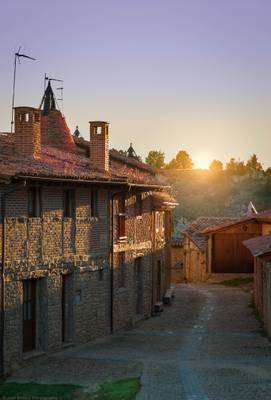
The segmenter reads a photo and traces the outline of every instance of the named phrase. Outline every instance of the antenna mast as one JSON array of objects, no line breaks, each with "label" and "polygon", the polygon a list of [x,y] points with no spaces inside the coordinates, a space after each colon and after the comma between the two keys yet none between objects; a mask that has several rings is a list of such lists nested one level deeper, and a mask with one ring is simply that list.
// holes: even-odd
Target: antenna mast
[{"label": "antenna mast", "polygon": [[63,88],[64,90],[63,86],[61,87],[59,87],[56,89],[60,91],[60,98],[57,98],[58,101],[61,101],[62,107],[62,114],[64,114],[64,110],[63,99]]},{"label": "antenna mast", "polygon": [[12,106],[11,125],[11,133],[13,133],[14,121],[14,111],[15,101],[16,83],[16,76],[17,64],[17,60],[20,64],[20,58],[26,58],[32,60],[36,60],[36,59],[27,55],[20,53],[21,47],[21,45],[18,50],[14,55],[14,69],[13,78],[12,97]]},{"label": "antenna mast", "polygon": [[[44,95],[41,102],[40,108],[41,108],[45,98],[46,85],[46,81],[50,82],[53,81],[57,82],[64,83],[64,81],[60,79],[52,78],[50,78],[45,72],[44,81]],[[58,108],[60,108],[57,102],[57,100],[61,100],[62,102],[62,114],[63,112],[63,87],[60,87],[56,89],[59,90],[61,90],[61,98],[59,98],[59,99],[54,96],[54,98],[57,104]]]}]

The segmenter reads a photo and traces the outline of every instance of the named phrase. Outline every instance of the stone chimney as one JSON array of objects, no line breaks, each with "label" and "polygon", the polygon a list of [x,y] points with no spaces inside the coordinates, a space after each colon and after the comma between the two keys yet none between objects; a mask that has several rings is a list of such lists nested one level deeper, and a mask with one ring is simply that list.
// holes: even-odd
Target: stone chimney
[{"label": "stone chimney", "polygon": [[90,121],[90,164],[92,168],[105,172],[109,171],[109,123],[102,121]]},{"label": "stone chimney", "polygon": [[35,108],[29,107],[15,107],[15,131],[14,135],[15,149],[16,153],[23,157],[32,158],[40,158],[41,154],[41,114],[40,110]]}]

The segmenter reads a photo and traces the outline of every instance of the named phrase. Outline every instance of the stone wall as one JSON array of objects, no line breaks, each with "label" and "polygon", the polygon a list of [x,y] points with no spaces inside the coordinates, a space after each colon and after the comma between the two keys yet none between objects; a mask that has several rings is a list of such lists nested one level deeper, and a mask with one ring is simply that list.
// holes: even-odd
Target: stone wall
[{"label": "stone wall", "polygon": [[174,283],[180,283],[184,281],[185,280],[184,259],[184,249],[182,244],[177,244],[179,245],[172,245],[171,248],[171,282]]},{"label": "stone wall", "polygon": [[[74,187],[76,192],[76,213],[74,218],[63,218],[63,187],[55,185],[42,185],[42,215],[38,218],[27,218],[27,187],[22,187],[7,196],[5,281],[6,285],[5,342],[5,372],[8,373],[22,365],[26,355],[23,351],[23,308],[23,280],[36,279],[36,322],[35,351],[47,353],[61,349],[67,342],[75,344],[82,343],[110,334],[111,322],[111,282],[110,259],[110,192],[99,187],[98,206],[98,217],[90,217],[91,188],[81,186]],[[167,287],[166,276],[166,265],[165,212],[153,211],[150,193],[142,193],[142,212],[139,216],[135,193],[126,196],[125,205],[126,218],[125,225],[127,239],[123,242],[118,240],[116,233],[117,220],[114,216],[113,297],[113,330],[131,327],[140,319],[149,317],[152,313],[153,303],[162,297]],[[119,252],[125,253],[124,284],[120,287]],[[161,265],[160,289],[158,294],[156,265]],[[0,192],[10,190],[12,186],[6,187],[1,186]],[[68,282],[65,290],[63,295],[63,282]],[[114,214],[118,212],[116,204],[114,204]],[[140,269],[140,277],[136,272]],[[63,329],[65,333],[63,343]]]},{"label": "stone wall", "polygon": [[185,279],[189,282],[199,282],[206,281],[209,275],[208,268],[207,251],[202,251],[187,237],[185,237],[184,242],[184,261]]},{"label": "stone wall", "polygon": [[43,186],[42,191],[42,216],[38,218],[27,218],[27,189],[23,188],[7,196],[6,245],[5,280],[6,284],[5,353],[6,374],[19,366],[24,357],[22,350],[22,339],[23,323],[22,307],[23,295],[23,280],[36,278],[36,341],[35,350],[47,352],[59,349],[63,346],[62,337],[62,285],[63,275],[70,274],[72,283],[69,288],[71,326],[66,328],[69,332],[69,341],[75,343],[82,343],[109,333],[110,322],[109,317],[109,235],[108,194],[106,190],[99,189],[99,218],[90,218],[90,188],[76,188],[76,218],[63,218],[63,207],[62,188],[57,186]]}]

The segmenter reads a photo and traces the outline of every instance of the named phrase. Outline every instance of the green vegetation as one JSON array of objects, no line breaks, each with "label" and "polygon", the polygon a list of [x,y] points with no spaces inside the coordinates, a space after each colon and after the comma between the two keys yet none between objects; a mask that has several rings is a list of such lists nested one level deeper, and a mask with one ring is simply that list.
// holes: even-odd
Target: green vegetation
[{"label": "green vegetation", "polygon": [[226,286],[233,287],[237,287],[245,285],[252,283],[253,283],[253,278],[248,277],[246,278],[237,278],[229,280],[225,280],[220,283],[224,285]]},{"label": "green vegetation", "polygon": [[253,175],[230,175],[225,171],[195,170],[177,170],[163,169],[162,172],[166,179],[172,184],[175,197],[179,204],[174,211],[175,227],[174,235],[178,236],[180,231],[189,223],[201,216],[225,217],[238,218],[246,213],[248,205],[251,200],[258,211],[271,209],[271,175],[266,175],[262,172],[258,172]]},{"label": "green vegetation", "polygon": [[155,168],[159,169],[164,167],[165,163],[165,153],[164,153],[160,151],[150,151],[148,154],[148,155],[145,160],[146,163]]},{"label": "green vegetation", "polygon": [[217,160],[213,160],[210,165],[209,167],[210,171],[216,172],[220,172],[223,171],[223,163],[221,161]]},{"label": "green vegetation", "polygon": [[82,386],[67,384],[46,384],[30,383],[0,382],[0,398],[10,399],[21,398],[28,399],[30,400],[36,398],[51,398],[65,400],[87,399],[90,400],[134,400],[140,389],[140,378],[127,378],[102,384],[97,392],[86,392]]},{"label": "green vegetation", "polygon": [[171,160],[166,166],[166,168],[171,169],[183,170],[188,169],[192,169],[194,164],[187,151],[183,150],[181,150],[177,153],[176,157]]},{"label": "green vegetation", "polygon": [[128,379],[117,380],[112,382],[101,384],[101,395],[100,400],[131,400],[135,399],[136,395],[140,389],[140,378],[126,378]]},{"label": "green vegetation", "polygon": [[35,397],[48,397],[65,400],[70,400],[76,398],[76,391],[77,393],[81,392],[81,387],[76,385],[64,384],[49,384],[27,383],[20,383],[6,382],[2,382],[0,385],[0,398],[4,397],[8,399],[10,397],[24,397],[25,399]]}]

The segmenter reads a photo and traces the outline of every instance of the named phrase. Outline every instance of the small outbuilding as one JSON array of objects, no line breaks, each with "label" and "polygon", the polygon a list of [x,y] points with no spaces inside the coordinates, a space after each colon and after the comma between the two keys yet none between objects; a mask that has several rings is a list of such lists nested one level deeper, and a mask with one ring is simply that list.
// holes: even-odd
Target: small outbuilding
[{"label": "small outbuilding", "polygon": [[209,261],[210,255],[208,251],[208,235],[201,234],[204,230],[211,227],[216,227],[228,223],[233,222],[233,219],[226,218],[210,217],[200,217],[192,223],[183,231],[184,239],[184,273],[186,281],[195,282],[204,281],[208,278],[210,274],[209,265]]},{"label": "small outbuilding", "polygon": [[271,233],[271,210],[270,210],[246,216],[237,220],[211,227],[203,230],[202,234],[208,238],[208,252],[209,256],[208,263],[209,264],[208,269],[211,273],[253,273],[253,258],[249,250],[244,246],[243,242],[253,238]]}]

